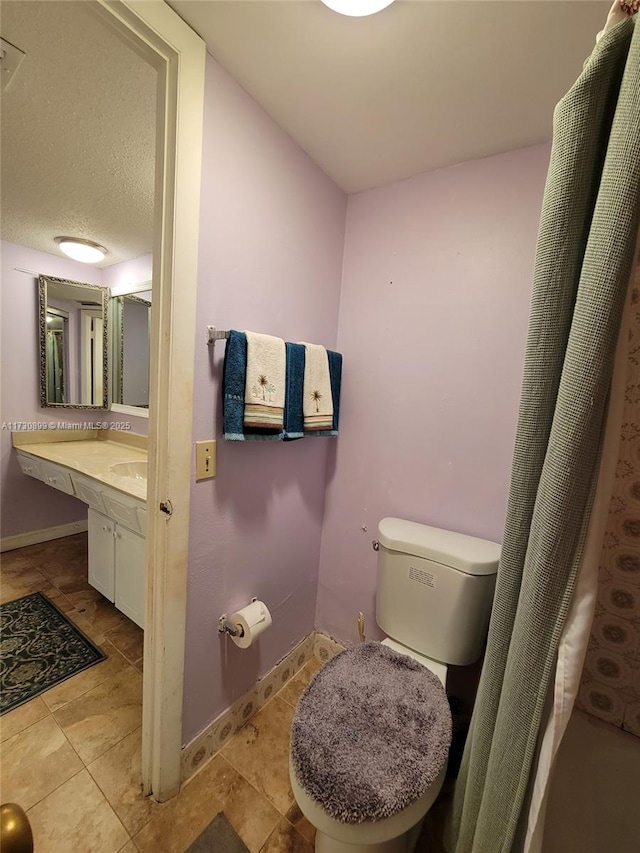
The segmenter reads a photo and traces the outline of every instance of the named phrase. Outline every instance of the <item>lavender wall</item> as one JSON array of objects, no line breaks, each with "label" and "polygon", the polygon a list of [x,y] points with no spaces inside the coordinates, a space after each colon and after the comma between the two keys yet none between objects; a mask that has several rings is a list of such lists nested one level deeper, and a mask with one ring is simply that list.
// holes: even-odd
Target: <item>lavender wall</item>
[{"label": "lavender wall", "polygon": [[[101,284],[101,270],[74,261],[4,242],[2,246],[1,317],[1,342],[2,388],[1,396],[2,422],[81,422],[94,419],[94,412],[70,409],[41,409],[40,402],[37,273],[95,284]],[[50,488],[23,474],[12,451],[10,430],[2,428],[1,437],[1,456],[0,479],[2,489],[1,532],[4,537],[78,521],[86,517],[86,505],[58,491],[52,501]]]},{"label": "lavender wall", "polygon": [[[1,318],[1,360],[2,364],[1,417],[4,424],[14,421],[35,423],[117,421],[131,422],[131,431],[143,434],[147,433],[147,420],[98,410],[39,408],[39,352],[37,274],[46,274],[75,281],[113,286],[119,283],[145,281],[151,279],[151,255],[101,270],[92,266],[2,241]],[[22,474],[11,446],[10,429],[2,429],[0,441],[0,482],[3,495],[0,526],[2,536],[6,537],[86,519],[86,505],[60,492],[51,501],[51,490],[37,481]]]},{"label": "lavender wall", "polygon": [[[194,441],[216,436],[218,443],[217,479],[194,484],[192,490],[183,733],[184,743],[232,703],[314,627],[314,619],[328,439],[308,439],[290,443],[233,443],[221,441],[221,371],[224,344],[216,345],[213,363],[205,343],[205,325],[260,331],[292,340],[309,340],[333,347],[336,340],[346,207],[346,197],[210,57],[207,62],[199,272],[196,338]],[[273,627],[252,648],[242,651],[216,632],[218,615],[246,605],[253,595],[265,600],[273,615]]]},{"label": "lavender wall", "polygon": [[549,152],[547,145],[520,150],[428,174],[349,197],[338,343],[347,367],[343,381],[340,437],[330,458],[315,627],[347,643],[357,640],[356,613],[364,611],[368,638],[381,637],[375,622],[376,557],[371,547],[380,517],[394,516],[501,541],[521,379],[536,237]]},{"label": "lavender wall", "polygon": [[147,254],[140,257],[106,267],[102,271],[102,284],[112,289],[143,282],[150,282],[152,278],[153,258],[151,254]]}]

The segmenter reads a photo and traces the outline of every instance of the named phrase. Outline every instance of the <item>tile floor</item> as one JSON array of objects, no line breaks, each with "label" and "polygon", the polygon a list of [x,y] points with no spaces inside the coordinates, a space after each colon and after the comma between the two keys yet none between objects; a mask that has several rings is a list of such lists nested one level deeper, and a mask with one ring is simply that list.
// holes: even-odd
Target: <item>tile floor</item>
[{"label": "tile floor", "polygon": [[[297,699],[321,662],[311,661],[190,780],[175,799],[160,805],[141,795],[142,632],[87,584],[86,536],[82,534],[2,554],[2,601],[10,600],[40,589],[86,633],[107,651],[107,660],[57,686],[1,718],[1,768],[2,802],[17,802],[29,813],[37,853],[182,853],[220,810],[225,814],[252,853],[313,853],[314,830],[295,805],[288,777],[289,731]],[[436,853],[442,850],[429,825],[423,835],[418,849]]]}]

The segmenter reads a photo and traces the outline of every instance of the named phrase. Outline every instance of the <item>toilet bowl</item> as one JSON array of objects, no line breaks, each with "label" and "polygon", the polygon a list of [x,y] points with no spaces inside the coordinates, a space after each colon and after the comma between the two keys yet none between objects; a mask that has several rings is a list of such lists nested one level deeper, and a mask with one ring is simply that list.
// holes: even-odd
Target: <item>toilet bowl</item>
[{"label": "toilet bowl", "polygon": [[401,654],[387,644],[367,643],[341,653],[321,669],[302,696],[293,720],[290,761],[290,778],[294,796],[303,814],[316,828],[316,853],[409,853],[417,841],[425,814],[438,796],[446,774],[446,764],[451,738],[451,714],[441,679],[411,655]]},{"label": "toilet bowl", "polygon": [[298,782],[290,761],[290,781],[295,800],[303,814],[316,829],[315,853],[412,853],[420,834],[425,816],[440,792],[446,775],[446,766],[442,768],[438,776],[421,797],[405,808],[391,817],[375,821],[366,821],[356,824],[345,823],[332,818],[304,789]]}]

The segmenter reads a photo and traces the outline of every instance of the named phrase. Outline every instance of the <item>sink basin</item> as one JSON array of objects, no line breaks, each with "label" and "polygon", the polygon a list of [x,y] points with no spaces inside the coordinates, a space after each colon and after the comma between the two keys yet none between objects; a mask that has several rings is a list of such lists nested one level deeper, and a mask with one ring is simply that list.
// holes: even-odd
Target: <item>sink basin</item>
[{"label": "sink basin", "polygon": [[118,463],[110,466],[108,470],[113,474],[122,477],[138,480],[147,480],[147,461],[131,461]]}]

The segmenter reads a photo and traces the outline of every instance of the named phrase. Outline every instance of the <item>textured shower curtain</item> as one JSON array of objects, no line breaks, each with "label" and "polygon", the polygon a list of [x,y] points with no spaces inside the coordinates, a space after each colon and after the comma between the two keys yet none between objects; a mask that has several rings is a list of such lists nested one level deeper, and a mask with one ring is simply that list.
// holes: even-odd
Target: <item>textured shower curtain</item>
[{"label": "textured shower curtain", "polygon": [[594,495],[615,351],[633,256],[640,210],[640,27],[630,18],[604,33],[575,85],[557,106],[554,116],[554,136],[539,232],[524,375],[503,544],[485,660],[469,736],[455,792],[447,843],[450,853],[511,853],[517,849],[515,838],[530,792],[531,776],[549,689],[555,672],[558,645],[572,599]]}]

